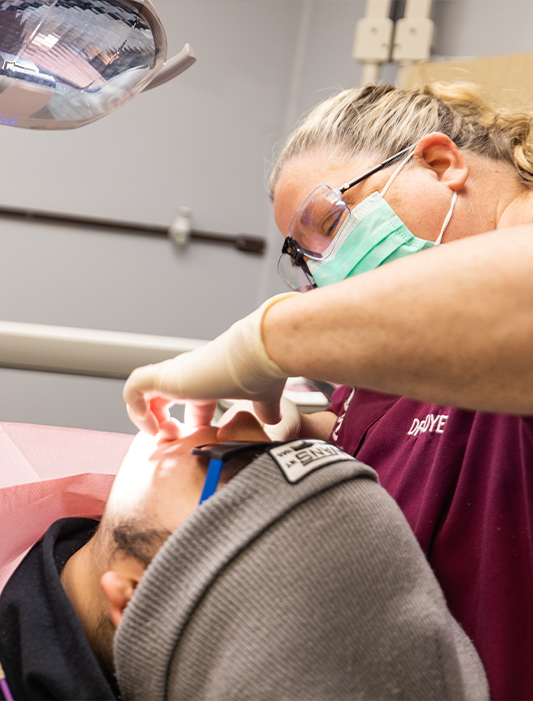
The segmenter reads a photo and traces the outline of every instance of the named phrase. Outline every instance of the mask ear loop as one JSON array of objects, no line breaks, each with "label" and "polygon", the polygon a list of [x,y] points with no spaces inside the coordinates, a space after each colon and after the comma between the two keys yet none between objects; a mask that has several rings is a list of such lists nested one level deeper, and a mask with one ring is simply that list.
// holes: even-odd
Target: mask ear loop
[{"label": "mask ear loop", "polygon": [[436,241],[435,240],[435,245],[439,245],[441,243],[443,235],[448,225],[453,213],[454,207],[456,203],[458,195],[457,191],[454,191],[452,198],[451,206],[447,215],[445,219],[440,233]]},{"label": "mask ear loop", "polygon": [[383,190],[379,193],[381,197],[384,197],[386,193],[399,173],[411,157],[413,152],[416,144],[409,153],[400,163],[387,182]]}]

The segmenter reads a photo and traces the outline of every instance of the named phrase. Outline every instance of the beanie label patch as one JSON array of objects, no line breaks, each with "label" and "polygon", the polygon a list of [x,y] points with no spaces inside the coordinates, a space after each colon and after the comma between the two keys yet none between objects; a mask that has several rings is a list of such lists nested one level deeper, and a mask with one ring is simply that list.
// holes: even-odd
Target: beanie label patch
[{"label": "beanie label patch", "polygon": [[288,482],[296,483],[311,473],[318,469],[340,461],[353,458],[338,447],[322,440],[300,439],[271,448],[268,452],[278,465]]}]

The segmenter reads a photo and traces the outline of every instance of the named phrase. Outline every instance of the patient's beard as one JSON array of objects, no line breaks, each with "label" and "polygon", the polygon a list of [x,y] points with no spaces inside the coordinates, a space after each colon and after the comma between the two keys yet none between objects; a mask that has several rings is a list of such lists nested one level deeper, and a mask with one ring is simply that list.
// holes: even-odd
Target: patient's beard
[{"label": "patient's beard", "polygon": [[103,614],[100,617],[93,633],[89,638],[89,642],[100,667],[108,680],[114,680],[115,674],[113,658],[113,644],[116,628],[109,615]]},{"label": "patient's beard", "polygon": [[[131,518],[116,522],[105,514],[93,542],[93,550],[96,554],[97,560],[104,559],[108,562],[118,555],[135,558],[146,568],[172,532],[167,530],[147,527],[144,522]],[[91,631],[86,631],[91,648],[105,676],[110,680],[114,679],[113,645],[116,628],[108,613],[101,613],[97,623]]]},{"label": "patient's beard", "polygon": [[[144,519],[140,521],[134,518],[114,519],[106,512],[103,516],[96,533],[91,541],[92,556],[97,570],[102,570],[102,564],[110,566],[116,555],[135,558],[146,568],[166,540],[172,533],[167,530],[147,527]],[[113,656],[113,646],[116,627],[110,616],[106,606],[106,610],[101,612],[96,622],[84,626],[89,643],[100,667],[109,681],[116,684]]]}]

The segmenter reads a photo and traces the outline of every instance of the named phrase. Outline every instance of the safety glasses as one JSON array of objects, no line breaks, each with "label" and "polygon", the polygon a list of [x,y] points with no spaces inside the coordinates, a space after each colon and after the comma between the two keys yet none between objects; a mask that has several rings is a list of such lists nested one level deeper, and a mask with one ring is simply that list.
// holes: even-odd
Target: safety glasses
[{"label": "safety glasses", "polygon": [[278,264],[278,274],[291,289],[304,292],[314,288],[316,284],[306,262],[309,259],[320,261],[328,258],[334,251],[339,231],[350,214],[350,209],[342,197],[345,192],[369,177],[392,164],[414,147],[409,146],[338,188],[332,188],[327,185],[321,185],[314,189],[299,207],[291,222]]}]

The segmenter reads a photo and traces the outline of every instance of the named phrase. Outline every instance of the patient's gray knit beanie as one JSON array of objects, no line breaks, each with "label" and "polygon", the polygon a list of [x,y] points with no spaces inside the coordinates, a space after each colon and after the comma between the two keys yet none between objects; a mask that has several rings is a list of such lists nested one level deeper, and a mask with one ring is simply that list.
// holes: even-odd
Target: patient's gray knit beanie
[{"label": "patient's gray knit beanie", "polygon": [[335,448],[316,470],[326,443],[308,441],[307,458],[302,458],[302,442],[293,441],[281,457],[264,452],[204,504],[169,539],[151,563],[126,610],[115,637],[115,665],[123,699],[156,700],[166,699],[227,701],[382,699],[489,699],[484,670],[470,641],[448,612],[441,590],[410,528],[397,505],[378,484],[376,472]]}]

